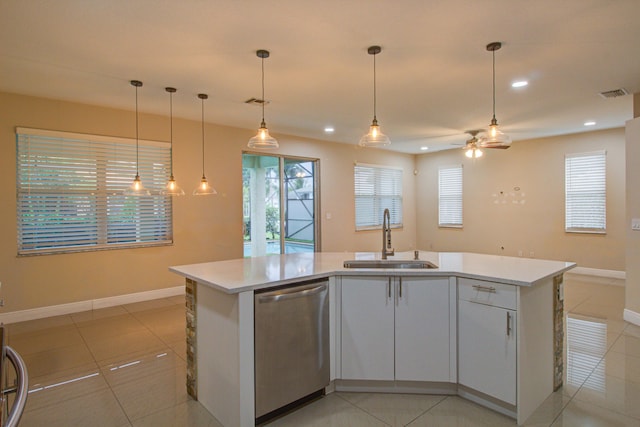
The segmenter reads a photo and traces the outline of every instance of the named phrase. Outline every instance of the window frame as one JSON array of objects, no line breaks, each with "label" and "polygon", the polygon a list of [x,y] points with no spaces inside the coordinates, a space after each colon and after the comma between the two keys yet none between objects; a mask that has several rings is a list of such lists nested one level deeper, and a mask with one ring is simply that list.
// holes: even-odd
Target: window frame
[{"label": "window frame", "polygon": [[[173,244],[173,213],[171,196],[161,194],[169,176],[171,157],[169,142],[138,140],[138,157],[135,139],[16,127],[16,208],[17,256],[40,255],[168,245]],[[138,169],[145,187],[151,191],[151,196],[126,196],[122,193],[130,184]]]},{"label": "window frame", "polygon": [[[606,188],[607,182],[607,158],[605,150],[565,154],[565,233],[606,234],[607,230],[607,192]],[[599,212],[599,218],[591,219],[579,211],[586,212]],[[590,197],[593,199],[591,204],[580,203],[580,198]],[[595,184],[598,188],[582,188],[582,187]],[[589,170],[589,176],[579,172]],[[594,177],[593,173],[600,175]],[[597,204],[592,202],[598,200]],[[572,215],[573,211],[577,214]]]},{"label": "window frame", "polygon": [[[403,188],[404,170],[398,167],[360,163],[354,163],[354,213],[355,231],[363,231],[379,229],[382,225],[384,208],[389,208],[391,222],[390,227],[396,229],[403,227]],[[363,178],[359,178],[359,173],[365,173],[366,170],[371,174],[373,181],[369,180],[370,188],[365,188],[360,184]],[[385,177],[394,179],[390,187],[383,188],[383,181]],[[374,213],[369,212],[367,216],[358,213],[363,211],[368,204]]]},{"label": "window frame", "polygon": [[[458,229],[463,228],[464,214],[464,205],[463,198],[464,198],[463,187],[464,173],[463,164],[458,165],[442,166],[438,169],[438,227],[443,228],[454,228]],[[443,172],[448,172],[459,171],[459,183],[449,182],[446,188],[451,190],[455,193],[444,195],[451,198],[455,197],[455,200],[447,204],[443,203]],[[454,210],[458,205],[460,210],[449,216],[452,220],[451,222],[443,222],[443,208],[447,208],[451,209],[452,204],[454,206]],[[455,218],[459,218],[459,222],[454,222]],[[455,183],[457,188],[451,188]],[[454,191],[460,188],[458,192]]]}]

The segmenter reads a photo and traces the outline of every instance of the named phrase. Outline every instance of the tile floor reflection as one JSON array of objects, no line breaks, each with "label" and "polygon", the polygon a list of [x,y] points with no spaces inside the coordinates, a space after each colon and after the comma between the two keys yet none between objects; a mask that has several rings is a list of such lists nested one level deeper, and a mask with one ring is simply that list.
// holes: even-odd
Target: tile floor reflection
[{"label": "tile floor reflection", "polygon": [[[39,426],[220,427],[219,423],[198,403],[187,396],[185,385],[185,331],[184,301],[181,296],[7,325],[8,343],[23,356],[30,374],[30,391],[21,427]],[[623,322],[624,287],[600,284],[568,274],[565,280],[565,385],[546,400],[527,422],[526,426],[640,426],[640,327]],[[333,426],[337,427],[378,426],[516,426],[515,421],[460,398],[450,396],[373,394],[336,392],[271,422],[267,426]]]}]

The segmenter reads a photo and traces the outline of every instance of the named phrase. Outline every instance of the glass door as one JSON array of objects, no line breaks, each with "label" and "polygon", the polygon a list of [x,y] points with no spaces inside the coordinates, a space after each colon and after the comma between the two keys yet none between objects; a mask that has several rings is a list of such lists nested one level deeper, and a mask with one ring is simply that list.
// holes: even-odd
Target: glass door
[{"label": "glass door", "polygon": [[316,190],[317,186],[316,178],[317,160],[244,153],[243,158],[243,205],[244,227],[244,257],[251,257],[275,254],[302,252],[313,252],[317,250],[318,237],[318,228],[315,221],[317,208]]}]

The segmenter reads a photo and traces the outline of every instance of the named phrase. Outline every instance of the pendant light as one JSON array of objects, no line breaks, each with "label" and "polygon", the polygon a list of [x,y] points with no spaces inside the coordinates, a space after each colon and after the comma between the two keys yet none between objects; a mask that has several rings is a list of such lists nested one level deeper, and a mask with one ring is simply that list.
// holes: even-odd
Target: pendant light
[{"label": "pendant light", "polygon": [[500,49],[502,45],[501,42],[493,42],[486,45],[486,50],[492,52],[493,62],[493,116],[488,128],[478,139],[479,146],[485,148],[500,148],[504,149],[509,148],[512,139],[498,129],[498,123],[495,114],[495,52]]},{"label": "pendant light", "polygon": [[132,183],[123,193],[127,196],[149,196],[150,192],[144,188],[139,175],[139,137],[138,114],[138,88],[144,84],[140,81],[136,80],[131,80],[130,84],[135,87],[135,91],[136,97],[135,96],[136,103],[135,107],[136,113],[136,175]]},{"label": "pendant light", "polygon": [[379,54],[382,50],[380,46],[370,46],[368,49],[368,54],[373,55],[373,83],[374,81],[373,90],[373,101],[374,113],[373,120],[368,133],[362,136],[359,142],[359,145],[365,147],[379,147],[389,145],[391,142],[387,136],[380,131],[376,115],[376,68],[375,55]]},{"label": "pendant light", "polygon": [[182,188],[180,188],[175,180],[173,173],[173,142],[172,103],[172,96],[177,90],[172,87],[166,87],[165,90],[169,93],[170,101],[170,176],[165,188],[161,193],[163,195],[177,196],[181,196],[185,194]]},{"label": "pendant light", "polygon": [[467,131],[473,137],[467,141],[464,147],[466,157],[474,159],[484,156],[482,150],[478,147],[476,135],[480,132],[477,130],[472,131]]},{"label": "pendant light", "polygon": [[269,132],[265,122],[264,115],[265,102],[266,102],[264,94],[264,59],[269,57],[269,51],[260,49],[255,53],[261,59],[262,69],[262,96],[261,100],[262,110],[262,119],[260,127],[256,135],[251,138],[248,143],[248,148],[265,149],[275,149],[279,147],[278,141],[273,137],[269,135]]},{"label": "pendant light", "polygon": [[217,192],[214,188],[210,186],[205,175],[205,158],[204,143],[205,139],[204,134],[204,100],[209,98],[207,94],[198,94],[197,96],[201,99],[202,105],[202,177],[200,183],[193,192],[193,195],[208,195],[217,194]]}]

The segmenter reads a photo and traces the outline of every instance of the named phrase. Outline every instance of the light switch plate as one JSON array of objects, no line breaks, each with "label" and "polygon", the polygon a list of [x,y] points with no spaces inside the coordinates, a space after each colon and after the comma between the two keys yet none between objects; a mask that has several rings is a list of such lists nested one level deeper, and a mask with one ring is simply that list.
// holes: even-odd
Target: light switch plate
[{"label": "light switch plate", "polygon": [[640,231],[640,218],[633,218],[632,221],[632,225],[631,223],[632,230],[639,231]]}]

